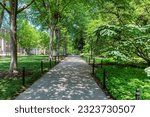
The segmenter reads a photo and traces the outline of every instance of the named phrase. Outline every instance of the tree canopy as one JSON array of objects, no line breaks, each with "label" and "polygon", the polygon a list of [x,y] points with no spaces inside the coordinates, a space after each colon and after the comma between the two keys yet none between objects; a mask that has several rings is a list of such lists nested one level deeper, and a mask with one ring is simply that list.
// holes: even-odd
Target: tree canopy
[{"label": "tree canopy", "polygon": [[149,48],[150,42],[150,0],[106,0],[79,0],[34,0],[20,1],[14,0],[10,1],[4,0],[0,0],[0,27],[6,28],[10,27],[10,38],[12,45],[12,54],[11,71],[17,67],[17,48],[17,44],[18,44],[27,51],[31,50],[33,48],[45,48],[49,56],[50,60],[54,55],[58,56],[62,54],[73,53],[79,54],[80,53],[85,53],[89,54],[91,52],[95,55],[105,56],[107,57],[111,56],[119,60],[126,60],[130,58],[139,57],[146,61],[150,65],[150,46]]}]

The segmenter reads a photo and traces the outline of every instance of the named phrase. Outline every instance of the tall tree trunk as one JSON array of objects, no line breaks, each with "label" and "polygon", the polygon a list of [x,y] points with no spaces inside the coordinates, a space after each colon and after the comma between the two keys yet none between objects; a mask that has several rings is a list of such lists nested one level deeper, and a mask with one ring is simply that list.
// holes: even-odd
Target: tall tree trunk
[{"label": "tall tree trunk", "polygon": [[[67,53],[67,45],[68,47],[67,42],[67,37],[64,37],[64,53],[63,53],[66,57]],[[64,35],[67,35],[67,31],[66,34]]]},{"label": "tall tree trunk", "polygon": [[66,57],[67,53],[67,42],[65,42],[64,49],[64,54]]},{"label": "tall tree trunk", "polygon": [[10,66],[9,70],[11,73],[16,71],[17,69],[17,32],[16,34],[17,28],[16,20],[17,18],[17,14],[18,0],[10,0],[10,12],[11,10],[10,17],[10,30],[11,44],[10,48],[11,50],[11,59]]},{"label": "tall tree trunk", "polygon": [[17,21],[16,23],[17,19],[17,14],[21,12],[30,6],[34,1],[35,0],[31,0],[31,2],[30,3],[23,6],[22,8],[18,9],[18,0],[9,0],[9,5],[10,5],[9,9],[7,8],[5,2],[7,0],[4,0],[3,4],[2,2],[0,2],[0,6],[2,6],[8,13],[10,17],[10,31],[11,45],[10,43],[11,57],[10,67],[9,69],[10,73],[15,72],[17,69]]},{"label": "tall tree trunk", "polygon": [[93,40],[91,38],[91,44],[89,45],[91,45],[90,49],[91,53],[91,60],[93,57]]},{"label": "tall tree trunk", "polygon": [[60,30],[57,26],[55,30],[56,38],[56,56],[59,56],[59,52],[60,44]]},{"label": "tall tree trunk", "polygon": [[[0,29],[2,26],[2,24],[4,16],[4,8],[2,8],[2,10],[0,14]],[[5,5],[6,7],[5,0],[3,0],[4,7]]]},{"label": "tall tree trunk", "polygon": [[50,35],[49,50],[49,59],[52,59],[53,55],[53,46],[54,32],[54,28],[51,26],[49,26],[49,30],[50,32],[49,31]]}]

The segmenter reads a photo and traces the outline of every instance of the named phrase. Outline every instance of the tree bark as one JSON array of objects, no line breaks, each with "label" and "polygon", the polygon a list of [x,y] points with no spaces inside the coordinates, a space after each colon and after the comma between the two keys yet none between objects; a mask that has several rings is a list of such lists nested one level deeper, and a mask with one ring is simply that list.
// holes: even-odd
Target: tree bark
[{"label": "tree bark", "polygon": [[[68,46],[67,38],[68,37],[64,36],[64,44],[63,55],[65,55],[66,57],[67,53],[67,48],[68,50],[67,46]],[[64,34],[67,35],[67,32]]]},{"label": "tree bark", "polygon": [[[4,16],[4,8],[2,8],[2,10],[0,14],[0,29],[2,26],[2,24]],[[3,0],[4,7],[5,5],[6,7],[5,0]]]},{"label": "tree bark", "polygon": [[135,54],[139,57],[146,61],[149,66],[150,64],[150,59],[148,55],[149,54],[145,52],[141,49],[143,48],[136,47],[136,49]]},{"label": "tree bark", "polygon": [[56,56],[59,56],[60,52],[59,54],[60,42],[60,30],[57,26],[55,30],[56,38]]},{"label": "tree bark", "polygon": [[53,57],[53,46],[54,32],[54,28],[51,26],[49,26],[49,29],[50,33],[49,31],[50,36],[49,49],[49,59],[52,59]]},{"label": "tree bark", "polygon": [[4,4],[6,0],[4,0],[4,3],[0,2],[0,4],[3,8],[3,9],[7,11],[10,17],[10,34],[11,42],[10,46],[11,54],[11,59],[9,71],[11,73],[15,72],[17,69],[17,14],[21,12],[30,6],[34,1],[35,0],[30,0],[32,1],[28,4],[23,6],[22,8],[18,9],[18,0],[9,0],[9,6],[10,4],[9,10],[6,6],[6,4]]},{"label": "tree bark", "polygon": [[10,31],[11,43],[10,47],[11,51],[11,59],[9,71],[11,73],[16,71],[17,69],[17,32],[16,34],[17,30],[17,21],[16,23],[17,18],[17,14],[18,0],[10,0],[10,12],[11,10],[10,17]]},{"label": "tree bark", "polygon": [[66,57],[67,53],[67,42],[65,37],[65,41],[64,50],[64,54]]},{"label": "tree bark", "polygon": [[150,64],[150,59],[146,57],[138,55],[139,57],[146,61],[149,66]]},{"label": "tree bark", "polygon": [[91,59],[93,59],[93,40],[91,39],[90,49],[91,53]]},{"label": "tree bark", "polygon": [[150,67],[150,59],[148,58],[143,58],[147,63]]}]

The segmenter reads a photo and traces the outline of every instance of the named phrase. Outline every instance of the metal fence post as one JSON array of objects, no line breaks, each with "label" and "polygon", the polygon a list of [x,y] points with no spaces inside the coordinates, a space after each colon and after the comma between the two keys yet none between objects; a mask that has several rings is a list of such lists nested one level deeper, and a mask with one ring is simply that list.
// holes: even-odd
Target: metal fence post
[{"label": "metal fence post", "polygon": [[56,64],[56,55],[55,57],[55,66]]},{"label": "metal fence post", "polygon": [[104,68],[103,73],[103,88],[106,89],[106,70]]},{"label": "metal fence post", "polygon": [[135,97],[136,100],[140,100],[140,91],[137,87]]},{"label": "metal fence post", "polygon": [[93,58],[93,76],[95,73],[95,58]]},{"label": "metal fence post", "polygon": [[43,61],[41,61],[41,72],[43,75]]},{"label": "metal fence post", "polygon": [[101,69],[103,67],[102,64],[102,59],[101,62]]},{"label": "metal fence post", "polygon": [[52,62],[51,58],[49,62],[50,68],[52,67],[52,63],[50,62]]},{"label": "metal fence post", "polygon": [[22,72],[22,85],[25,86],[25,67],[23,67]]}]

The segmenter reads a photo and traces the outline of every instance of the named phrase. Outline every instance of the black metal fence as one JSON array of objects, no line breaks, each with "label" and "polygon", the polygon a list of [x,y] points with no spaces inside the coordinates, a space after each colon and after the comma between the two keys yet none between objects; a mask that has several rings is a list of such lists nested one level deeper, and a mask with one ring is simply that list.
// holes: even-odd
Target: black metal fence
[{"label": "black metal fence", "polygon": [[[111,85],[113,87],[115,87],[114,84],[113,84],[110,82],[109,81],[108,71],[105,70],[103,66],[103,62],[101,59],[100,68],[103,69],[102,75],[103,73],[103,77],[100,81],[100,79],[98,79],[101,84],[103,88],[103,89],[108,90],[108,81],[110,86]],[[86,56],[86,62],[88,62],[88,63],[92,65],[92,74],[95,78],[95,69],[96,65],[95,62],[95,58],[93,58],[93,63],[91,64],[91,58],[89,57],[88,59]],[[131,91],[135,93],[135,98],[133,99],[137,100],[140,100],[141,99],[139,87],[138,89],[137,87],[136,91]],[[118,94],[126,95],[125,92],[122,92],[117,89],[116,90],[120,93]]]},{"label": "black metal fence", "polygon": [[[59,60],[63,60],[66,56],[55,56],[51,59],[45,60],[40,61],[40,67],[39,65],[41,76],[43,74],[56,65],[61,61]],[[26,67],[27,68],[23,67],[22,68],[22,86],[24,86],[25,88],[26,84],[26,77],[27,77],[26,73],[30,71],[30,72],[33,70],[30,70]],[[36,72],[38,72],[37,70]]]}]

